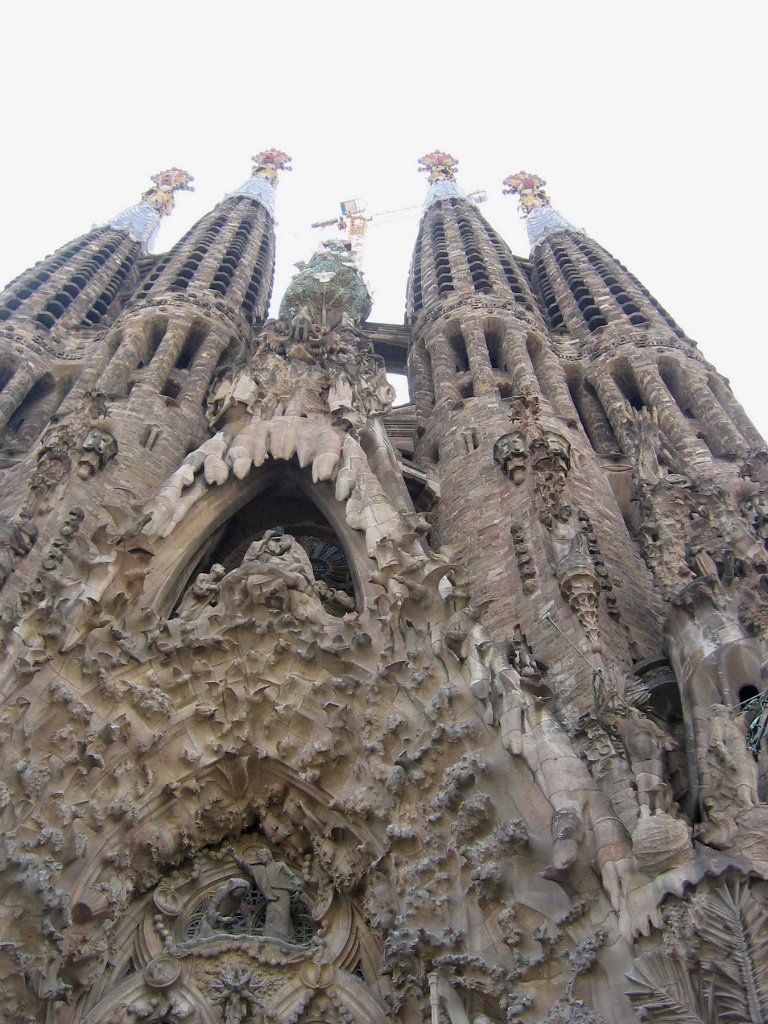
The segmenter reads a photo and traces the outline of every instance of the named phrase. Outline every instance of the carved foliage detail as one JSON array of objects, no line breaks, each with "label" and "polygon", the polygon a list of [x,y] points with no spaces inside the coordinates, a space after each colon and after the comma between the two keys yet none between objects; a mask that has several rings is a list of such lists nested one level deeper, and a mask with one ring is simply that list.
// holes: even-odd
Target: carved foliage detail
[{"label": "carved foliage detail", "polygon": [[713,1024],[727,1020],[758,1024],[768,1019],[768,928],[765,905],[746,883],[733,883],[705,894],[697,893],[687,901],[681,914],[673,911],[668,939],[673,955],[651,952],[637,958],[629,978],[634,985],[628,994],[641,1019],[666,1024]]}]

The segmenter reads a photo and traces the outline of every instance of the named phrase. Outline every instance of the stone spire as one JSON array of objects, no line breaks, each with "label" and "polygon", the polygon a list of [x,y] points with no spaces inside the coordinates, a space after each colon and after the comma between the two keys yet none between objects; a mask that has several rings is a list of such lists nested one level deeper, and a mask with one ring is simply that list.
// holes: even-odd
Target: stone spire
[{"label": "stone spire", "polygon": [[435,202],[441,199],[450,197],[467,198],[455,180],[455,174],[459,161],[449,154],[436,150],[420,158],[418,162],[420,171],[428,174],[429,187],[423,206],[424,212]]},{"label": "stone spire", "polygon": [[245,195],[261,203],[272,216],[275,210],[275,192],[278,182],[278,172],[283,171],[291,171],[291,157],[284,152],[273,148],[262,151],[252,157],[254,164],[250,178],[229,195],[234,196]]},{"label": "stone spire", "polygon": [[152,176],[153,187],[143,193],[140,202],[126,209],[107,222],[107,226],[126,231],[129,236],[140,243],[143,252],[149,252],[155,240],[162,218],[171,214],[175,206],[174,191],[194,191],[190,183],[195,179],[189,173],[178,168],[171,168]]},{"label": "stone spire", "polygon": [[519,210],[525,220],[530,244],[532,249],[545,237],[550,233],[561,230],[580,231],[551,206],[550,199],[544,189],[546,181],[534,174],[522,171],[504,178],[504,194],[515,194],[519,196]]},{"label": "stone spire", "polygon": [[452,155],[435,150],[419,159],[419,170],[428,174],[429,185],[413,255],[408,287],[407,314],[410,318],[417,317],[422,309],[434,302],[454,297],[459,291],[468,294],[497,292],[507,300],[511,289],[513,299],[533,312],[536,304],[525,276],[505,242],[483,217],[473,196],[465,194],[455,182],[455,173],[459,162]]}]

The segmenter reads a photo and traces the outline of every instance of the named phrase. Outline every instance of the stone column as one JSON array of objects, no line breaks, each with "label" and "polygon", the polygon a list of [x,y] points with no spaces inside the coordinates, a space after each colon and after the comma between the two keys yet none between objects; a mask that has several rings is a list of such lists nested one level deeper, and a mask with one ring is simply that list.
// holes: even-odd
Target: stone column
[{"label": "stone column", "polygon": [[455,383],[456,373],[451,351],[450,344],[444,334],[440,332],[429,337],[426,341],[426,348],[432,364],[436,403],[445,400],[457,401],[460,397]]},{"label": "stone column", "polygon": [[516,389],[519,394],[531,396],[540,394],[540,387],[531,362],[525,342],[525,335],[523,331],[505,324],[501,344],[504,361],[513,377]]},{"label": "stone column", "polygon": [[209,386],[221,355],[225,348],[229,339],[227,333],[222,330],[210,329],[203,343],[200,351],[195,358],[189,371],[189,375],[179,400],[202,407]]},{"label": "stone column", "polygon": [[753,449],[759,450],[765,448],[765,441],[755,427],[724,381],[716,378],[709,381],[709,386],[719,403],[723,407],[739,430],[742,436]]},{"label": "stone column", "polygon": [[156,352],[152,357],[141,384],[157,392],[161,391],[177,361],[192,328],[191,324],[187,322],[176,323],[170,322]]},{"label": "stone column", "polygon": [[4,428],[13,415],[20,406],[42,374],[27,367],[18,367],[0,394],[0,429]]},{"label": "stone column", "polygon": [[473,382],[475,395],[493,391],[494,387],[491,365],[484,333],[478,326],[461,323],[461,331],[464,339],[469,365],[470,372]]},{"label": "stone column", "polygon": [[585,430],[593,445],[598,452],[603,454],[617,450],[619,446],[610,423],[601,404],[593,390],[586,387],[584,379],[580,379],[576,387],[577,395],[576,405]]},{"label": "stone column", "polygon": [[689,372],[685,372],[682,383],[683,391],[706,434],[711,449],[716,455],[735,456],[743,457],[747,455],[747,446],[731,420],[706,384]]},{"label": "stone column", "polygon": [[604,367],[587,379],[593,386],[616,438],[623,452],[628,455],[633,455],[635,448],[634,435],[629,414],[627,401],[614,380],[608,368]]},{"label": "stone column", "polygon": [[424,427],[433,407],[435,398],[430,359],[423,341],[419,341],[410,351],[408,365],[408,377],[410,391],[415,404],[418,422],[420,426]]},{"label": "stone column", "polygon": [[696,437],[673,397],[664,383],[655,364],[633,365],[633,371],[639,389],[648,407],[657,412],[659,425],[669,439],[685,453],[699,460],[709,460],[710,452],[704,443]]},{"label": "stone column", "polygon": [[145,326],[141,321],[126,325],[122,340],[98,382],[98,389],[108,395],[113,394],[127,394],[129,378],[138,365],[146,350],[147,343],[145,333]]},{"label": "stone column", "polygon": [[536,338],[538,346],[536,354],[532,359],[532,364],[543,394],[550,402],[556,414],[571,422],[578,418],[566,383],[565,376],[562,366],[545,340]]},{"label": "stone column", "polygon": [[73,411],[77,403],[87,391],[96,390],[103,373],[122,343],[123,333],[121,329],[117,328],[110,331],[91,355],[83,370],[62,403],[61,410],[62,414]]}]

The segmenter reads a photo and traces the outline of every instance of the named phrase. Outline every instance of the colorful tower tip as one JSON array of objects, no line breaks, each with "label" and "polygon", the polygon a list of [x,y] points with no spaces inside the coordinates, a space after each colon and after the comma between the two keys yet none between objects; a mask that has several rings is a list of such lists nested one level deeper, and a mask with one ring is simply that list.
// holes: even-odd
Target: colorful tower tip
[{"label": "colorful tower tip", "polygon": [[168,216],[173,211],[175,203],[173,194],[177,191],[195,191],[191,184],[195,178],[185,170],[174,167],[156,174],[150,177],[155,186],[142,194],[141,201],[159,211],[161,216]]},{"label": "colorful tower tip", "polygon": [[503,184],[503,194],[508,195],[516,194],[519,198],[519,208],[522,216],[527,217],[536,208],[550,205],[550,200],[544,189],[546,181],[537,175],[522,171],[504,178]]},{"label": "colorful tower tip", "polygon": [[151,176],[153,186],[142,194],[140,201],[122,212],[107,222],[107,226],[125,231],[140,244],[144,252],[149,252],[157,234],[162,218],[170,215],[175,206],[174,193],[178,191],[194,191],[190,183],[195,179],[187,171],[174,167]]},{"label": "colorful tower tip", "polygon": [[269,181],[275,188],[278,180],[278,171],[290,171],[294,169],[290,165],[292,158],[284,152],[277,149],[269,149],[260,152],[251,158],[254,163],[252,175]]},{"label": "colorful tower tip", "polygon": [[429,184],[450,181],[455,181],[455,174],[459,162],[455,157],[441,151],[433,151],[420,158],[418,162],[420,172],[427,173]]}]

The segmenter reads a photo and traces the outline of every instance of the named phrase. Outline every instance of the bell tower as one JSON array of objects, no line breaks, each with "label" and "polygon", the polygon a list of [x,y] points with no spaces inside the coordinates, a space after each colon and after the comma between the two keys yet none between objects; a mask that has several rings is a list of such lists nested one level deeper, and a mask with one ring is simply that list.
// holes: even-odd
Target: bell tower
[{"label": "bell tower", "polygon": [[176,167],[153,176],[153,187],[144,193],[140,201],[105,224],[72,241],[12,281],[0,296],[0,440],[6,448],[25,450],[76,384],[85,365],[101,358],[101,337],[138,285],[142,270],[142,258],[148,254],[162,217],[170,215],[174,207],[174,191],[191,189],[191,176]]},{"label": "bell tower", "polygon": [[202,435],[206,394],[221,361],[237,362],[248,357],[252,327],[266,317],[274,273],[274,224],[275,192],[279,172],[290,168],[290,156],[277,150],[267,150],[256,155],[251,177],[196,223],[170,251],[158,259],[120,318],[109,328],[98,353],[83,376],[80,392],[90,388],[127,403],[118,443],[138,461],[146,461],[146,452],[152,450],[151,464],[165,471]]},{"label": "bell tower", "polygon": [[574,413],[562,370],[551,351],[526,270],[455,182],[456,159],[438,151],[421,159],[419,168],[429,176],[428,192],[412,259],[406,313],[413,332],[408,360],[409,385],[416,409],[418,444],[415,457],[435,467],[441,497],[435,517],[435,539],[442,544],[466,548],[465,557],[472,559],[475,601],[492,601],[490,615],[500,623],[510,614],[517,571],[510,544],[508,510],[493,454],[495,441],[510,433],[510,401],[516,397],[521,416],[533,404],[566,424]]},{"label": "bell tower", "polygon": [[599,451],[622,450],[626,455],[633,446],[622,411],[628,404],[636,411],[646,408],[658,421],[667,438],[685,458],[705,472],[712,467],[712,458],[738,459],[763,442],[730,391],[726,380],[707,363],[697,348],[648,290],[614,257],[590,237],[573,227],[552,207],[542,179],[524,172],[505,179],[505,192],[519,195],[531,245],[532,278],[554,338],[562,344],[569,337],[575,339],[583,358],[584,373],[570,372],[569,384],[584,427]]}]

